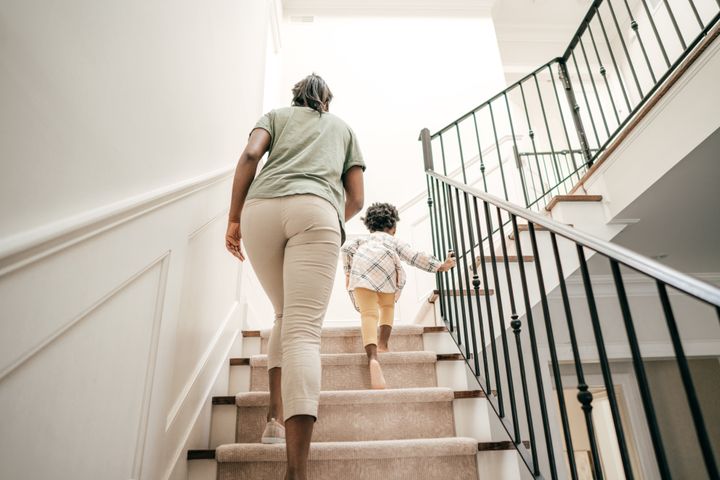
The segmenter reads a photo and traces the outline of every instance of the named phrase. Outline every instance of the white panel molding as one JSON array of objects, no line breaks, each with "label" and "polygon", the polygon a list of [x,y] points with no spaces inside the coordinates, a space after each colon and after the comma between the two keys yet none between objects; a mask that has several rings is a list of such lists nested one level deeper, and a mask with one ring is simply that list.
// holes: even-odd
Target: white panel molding
[{"label": "white panel molding", "polygon": [[239,312],[239,302],[236,300],[231,306],[229,311],[213,336],[191,375],[174,404],[167,415],[165,429],[170,430],[176,420],[178,413],[187,401],[190,394],[208,363],[212,355],[216,349],[229,323],[236,317]]},{"label": "white panel molding", "polygon": [[[65,334],[100,307],[121,292],[149,270],[162,262],[164,271],[167,269],[166,263],[171,251],[166,251],[160,257],[155,259],[100,298],[90,306],[68,321],[12,362],[0,372],[0,383],[25,363],[36,355],[52,343],[56,341]],[[166,280],[167,276],[165,274],[164,281]],[[164,282],[161,288],[164,289]]]},{"label": "white panel molding", "polygon": [[228,215],[230,209],[226,207],[219,212],[213,215],[203,224],[198,227],[188,235],[188,241],[192,240],[205,230],[211,225],[218,220]]},{"label": "white panel molding", "polygon": [[144,458],[145,446],[148,430],[151,402],[157,362],[161,326],[164,310],[165,296],[167,289],[167,283],[170,260],[170,252],[167,252],[161,259],[161,270],[153,318],[153,324],[150,347],[148,352],[146,376],[141,407],[140,421],[138,427],[138,433],[132,469],[132,480],[136,480],[140,479]]},{"label": "white panel molding", "polygon": [[[627,297],[657,297],[658,293],[657,286],[654,280],[650,277],[638,274],[623,275],[623,281],[626,291]],[[613,298],[617,297],[617,293],[613,277],[612,275],[592,275],[592,280],[593,292],[596,298]],[[568,298],[586,298],[583,280],[577,277],[571,277],[566,280]],[[690,275],[701,280],[714,285],[720,284],[720,272],[716,273],[691,273]],[[561,299],[561,293],[559,290],[555,290],[547,297],[551,299]],[[672,296],[685,296],[685,294],[679,292],[672,288],[668,288],[668,293]]]},{"label": "white panel molding", "polygon": [[222,181],[231,176],[234,166],[229,166],[153,190],[98,208],[94,209],[24,232],[0,240],[0,277],[65,249],[168,204],[172,203]]},{"label": "white panel molding", "polygon": [[[231,351],[240,336],[240,329],[236,328],[224,344],[221,340],[225,337],[221,334],[227,324],[235,315],[239,304],[235,302],[231,311],[211,343],[212,348],[207,349],[207,356],[201,370],[194,376],[193,387],[200,384],[194,380],[202,378],[210,379],[204,388],[194,409],[185,429],[180,436],[176,447],[169,459],[161,479],[166,480],[170,478],[178,464],[182,460],[181,455],[187,450],[189,440],[202,412],[210,398],[212,390],[228,360]],[[185,405],[181,403],[174,416],[175,418]],[[189,399],[192,389],[190,389],[182,400]],[[212,357],[218,360],[215,365],[210,365]],[[174,427],[173,423],[175,419],[167,424],[168,429]],[[211,369],[204,376],[203,373],[206,369]]]}]

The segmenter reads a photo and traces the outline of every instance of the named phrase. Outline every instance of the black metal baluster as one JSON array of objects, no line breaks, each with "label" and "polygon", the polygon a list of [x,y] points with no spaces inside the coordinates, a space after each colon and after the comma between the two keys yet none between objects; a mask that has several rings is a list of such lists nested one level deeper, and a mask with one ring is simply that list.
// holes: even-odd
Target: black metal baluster
[{"label": "black metal baluster", "polygon": [[710,478],[715,479],[720,478],[720,474],[715,459],[712,445],[707,430],[698,398],[681,338],[670,302],[665,284],[659,280],[656,281],[659,294],[680,374],[698,439],[706,468]]},{"label": "black metal baluster", "polygon": [[[482,344],[482,351],[484,371],[486,382],[487,392],[490,396],[492,392],[490,381],[489,363],[488,362],[486,346],[487,345],[484,325],[481,321],[479,325]],[[480,220],[478,214],[477,198],[473,196],[475,223],[478,234],[478,242],[481,260],[484,253],[483,246],[483,237]],[[490,321],[492,321],[491,310],[487,309]],[[487,289],[487,281],[485,277],[483,279],[485,289]],[[481,262],[482,269],[485,265]],[[486,301],[489,298],[486,294]],[[489,401],[492,397],[488,396]],[[490,231],[487,235],[491,235]]]},{"label": "black metal baluster", "polygon": [[[434,203],[430,176],[426,174],[426,180],[428,196],[427,199],[428,211],[428,216],[430,224],[433,252],[434,257],[440,257],[439,249],[435,233],[437,229],[435,224],[433,212],[434,208],[433,207]],[[438,271],[435,275],[437,289],[442,292],[441,282],[440,277],[441,275]],[[441,317],[444,317],[444,312],[442,302],[440,304]],[[441,298],[442,293],[440,295]]]},{"label": "black metal baluster", "polygon": [[467,184],[466,170],[465,167],[464,157],[459,129],[458,122],[454,122],[455,127],[457,136],[459,154],[460,156],[461,166],[463,178],[463,183]]},{"label": "black metal baluster", "polygon": [[[640,46],[643,56],[648,67],[649,72],[653,81],[653,84],[657,83],[657,81],[643,41],[641,36],[639,33],[639,26],[633,15],[632,11],[629,5],[628,0],[623,0],[629,17],[631,19],[630,24],[631,28],[635,34]],[[644,95],[640,89],[640,96],[643,97]]]},{"label": "black metal baluster", "polygon": [[[461,303],[463,314],[463,318],[466,359],[470,360],[471,356],[470,347],[468,321],[470,325],[473,325],[474,319],[472,308],[472,299],[470,295],[471,287],[471,281],[469,277],[469,271],[467,263],[467,254],[462,216],[462,210],[460,200],[460,194],[458,189],[455,189],[456,224],[459,230],[459,234],[460,240],[459,245],[461,249],[457,264],[458,278],[461,285]],[[467,300],[467,318],[465,311],[465,306],[463,299]],[[456,246],[458,244],[456,239]]]},{"label": "black metal baluster", "polygon": [[642,400],[647,423],[660,473],[662,480],[668,480],[672,478],[662,442],[660,430],[651,396],[651,391],[644,366],[637,336],[632,318],[626,293],[619,266],[617,262],[611,259],[610,264],[627,334],[637,381]]},{"label": "black metal baluster", "polygon": [[518,259],[518,264],[528,327],[533,364],[541,416],[551,476],[553,479],[557,478],[557,469],[555,460],[553,443],[551,435],[545,395],[544,390],[541,364],[539,359],[538,346],[535,331],[532,312],[532,306],[530,302],[530,296],[522,253],[522,249],[516,215],[511,215],[511,219],[515,238],[515,242]]},{"label": "black metal baluster", "polygon": [[[438,211],[440,207],[437,190],[437,179],[432,178],[428,175],[432,192],[432,204],[431,213],[434,220],[436,236],[437,238],[437,248],[436,257],[443,258],[446,252],[442,235],[443,230],[440,224]],[[446,321],[448,317],[447,306],[445,296],[447,292],[445,280],[447,278],[445,274],[438,272],[437,277],[437,281],[438,287],[441,317]]]},{"label": "black metal baluster", "polygon": [[607,92],[612,106],[612,110],[616,118],[618,125],[620,125],[620,120],[617,109],[607,77],[607,71],[603,63],[598,50],[597,45],[595,41],[594,36],[591,25],[589,23],[587,29],[591,39],[591,43],[600,67],[599,71],[605,83]]},{"label": "black metal baluster", "polygon": [[[630,55],[628,50],[613,6],[611,0],[606,0],[621,43],[624,52],[626,57],[637,88],[641,98],[644,96]],[[607,42],[607,36],[603,22],[598,8],[596,8],[597,16],[602,28],[604,34]],[[612,58],[616,70],[617,72],[617,67],[612,51],[612,47],[608,41],[608,49]],[[618,78],[622,86],[622,80],[618,71]],[[632,111],[628,103],[628,114]],[[623,87],[623,92],[625,95],[627,102],[627,96]]]},{"label": "black metal baluster", "polygon": [[566,140],[572,161],[574,171],[578,170],[577,169],[577,164],[574,157],[572,144],[571,144],[565,119],[559,96],[557,92],[557,88],[554,76],[554,73],[549,63],[547,67],[548,68],[553,87],[553,92],[554,92],[558,108],[560,114],[561,120],[562,125]]},{"label": "black metal baluster", "polygon": [[688,0],[689,3],[695,17],[701,30],[705,27],[702,20],[694,3],[693,0]]},{"label": "black metal baluster", "polygon": [[[586,65],[595,96],[597,101],[602,120],[608,137],[610,137],[610,133],[604,111],[594,80],[585,48],[582,39],[580,37],[579,42],[581,49]],[[600,143],[599,146],[603,146]]]},{"label": "black metal baluster", "polygon": [[480,167],[481,174],[483,182],[483,187],[484,191],[488,192],[487,186],[487,182],[486,178],[485,173],[486,168],[484,163],[481,144],[479,134],[475,112],[473,110],[472,116],[475,129],[478,151]]},{"label": "black metal baluster", "polygon": [[[597,130],[588,99],[584,85],[575,55],[575,54],[573,49],[571,56],[574,65],[578,76],[578,81],[580,85],[588,112],[588,117],[590,120],[597,143],[598,149],[602,147],[602,145],[600,142]],[[571,81],[568,77],[568,81],[571,82]],[[591,164],[593,162],[587,162]]]},{"label": "black metal baluster", "polygon": [[558,73],[565,92],[567,102],[570,107],[571,114],[576,133],[580,144],[581,153],[584,159],[584,164],[592,165],[592,158],[585,128],[580,115],[580,107],[577,100],[565,59],[563,58],[558,60]]},{"label": "black metal baluster", "polygon": [[[655,36],[664,59],[667,67],[669,68],[671,65],[669,58],[653,18],[653,16],[647,4],[647,0],[641,0],[645,13],[648,19]],[[658,83],[653,74],[653,83]]]},{"label": "black metal baluster", "polygon": [[574,480],[578,478],[572,439],[565,401],[561,373],[555,343],[552,324],[542,270],[541,257],[538,248],[534,223],[529,222],[528,226],[535,263],[541,303],[548,342],[548,346],[551,359],[551,366],[553,374],[565,443],[567,451],[571,477]]},{"label": "black metal baluster", "polygon": [[582,245],[576,244],[577,252],[592,325],[598,352],[599,361],[611,411],[621,457],[626,478],[630,480],[634,478],[633,474],[623,427],[609,363],[607,355],[596,304],[595,300],[588,267]]},{"label": "black metal baluster", "polygon": [[[494,366],[495,381],[500,405],[503,405],[503,400],[502,383],[501,385],[497,348],[494,321],[489,321],[489,329],[491,345],[491,350]],[[483,200],[483,207],[486,226],[486,231],[488,232],[489,244],[489,248],[492,248],[492,236],[493,228],[489,213],[489,206],[487,202]],[[488,307],[490,306],[490,302],[488,302]],[[505,330],[504,329],[504,325],[500,326]]]},{"label": "black metal baluster", "polygon": [[676,19],[669,4],[667,0],[662,0],[665,6],[670,19],[677,34],[683,50],[687,50],[687,45],[681,32]]},{"label": "black metal baluster", "polygon": [[[556,184],[558,183],[560,178],[560,174],[555,156],[555,151],[549,124],[547,118],[543,100],[537,77],[534,73],[533,75],[534,81],[538,95],[539,100],[548,138],[550,149],[552,153],[553,164],[556,177]],[[548,185],[549,188],[552,189],[552,185]]]},{"label": "black metal baluster", "polygon": [[[514,151],[517,152],[517,143],[516,139],[515,134],[509,102],[507,96],[507,91],[502,93],[504,98],[507,110],[508,118],[511,131],[512,140],[513,140]],[[528,206],[527,188],[526,187],[524,177],[522,174],[522,170],[520,165],[517,166],[520,171],[520,175],[521,187],[522,188],[525,202],[525,205]]]},{"label": "black metal baluster", "polygon": [[[454,333],[457,343],[459,336],[459,320],[457,306],[454,296],[456,292],[455,280],[451,271],[445,273],[446,277],[447,295],[447,300],[449,304],[448,310],[450,321],[450,334]],[[455,246],[452,240],[450,232],[450,218],[448,214],[448,210],[447,186],[443,183],[439,183],[438,188],[442,190],[444,222],[443,223],[445,231],[444,236],[447,241],[447,252],[456,251]]]},{"label": "black metal baluster", "polygon": [[[462,299],[463,292],[462,287],[462,280],[459,273],[460,268],[456,268],[451,271],[451,277],[453,285],[453,299],[455,307],[455,311],[457,322],[457,343],[459,347],[463,345],[461,326],[463,330],[467,329],[465,308]],[[452,190],[452,186],[446,184],[446,188],[450,223],[450,233],[456,257],[464,253],[458,249],[459,245],[458,243],[454,207],[453,209]],[[458,298],[460,298],[460,312],[458,315]],[[458,284],[456,289],[455,282],[456,275]]]},{"label": "black metal baluster", "polygon": [[[494,279],[495,292],[497,299],[498,317],[501,323],[501,340],[503,345],[504,359],[506,366],[506,373],[513,426],[514,442],[518,445],[521,441],[512,373],[507,336],[501,294],[501,287],[498,272],[496,257],[492,237],[492,232],[488,232],[489,245],[488,245],[491,261],[492,270]],[[496,208],[498,220],[498,228],[501,241],[503,260],[507,279],[509,296],[511,308],[511,323],[517,321],[518,316],[515,311],[515,303],[512,288],[512,282],[503,228],[502,214],[500,209]],[[483,270],[483,280],[486,284],[487,289],[487,278],[486,271]],[[477,207],[477,201],[475,205],[476,222],[479,222]],[[481,259],[485,257],[481,243]],[[524,370],[521,361],[520,368]],[[524,377],[524,371],[520,374]],[[487,310],[491,311],[489,305]]]},{"label": "black metal baluster", "polygon": [[[601,15],[599,9],[596,9],[598,19],[613,66],[628,110],[628,116],[632,110],[632,109],[624,82],[620,73],[612,47]],[[639,93],[641,98],[644,96],[631,58],[625,48],[626,57]],[[614,12],[610,3],[610,0],[608,0],[608,5],[609,3],[614,18]],[[622,41],[622,35],[618,27],[618,32]]]},{"label": "black metal baluster", "polygon": [[[521,82],[519,85],[528,128],[528,134],[530,138],[535,158],[537,168],[537,172],[540,184],[541,191],[544,195],[544,185],[542,180],[542,176],[540,168],[540,164],[537,152],[537,150],[534,138],[534,132],[531,125],[527,104],[523,86]],[[537,194],[535,191],[535,200],[537,200]]]},{"label": "black metal baluster", "polygon": [[594,477],[597,480],[602,480],[603,476],[602,467],[592,415],[592,403],[593,397],[585,380],[584,373],[573,321],[571,308],[555,232],[551,232],[550,234],[556,266],[559,278],[559,282],[572,350],[575,369],[578,382],[578,391],[577,398],[581,405],[583,410],[590,447],[591,452]]},{"label": "black metal baluster", "polygon": [[[470,253],[472,273],[472,286],[474,291],[476,304],[478,315],[478,322],[481,326],[483,322],[483,317],[481,309],[480,296],[479,290],[480,284],[477,273],[477,263],[475,253],[475,242],[471,214],[469,205],[468,194],[463,192],[465,207],[465,218],[467,225],[470,248]],[[473,350],[473,357],[474,373],[477,378],[480,374],[478,348],[475,326],[471,312],[471,334]],[[482,234],[478,230],[478,237],[482,243]],[[480,347],[484,350],[485,346],[484,344]],[[492,392],[486,392],[488,395]],[[472,306],[470,310],[472,313]]]},{"label": "black metal baluster", "polygon": [[500,151],[500,145],[498,139],[496,126],[492,106],[492,105],[489,101],[488,106],[491,118],[492,125],[498,159],[502,182],[504,195],[505,200],[508,200],[508,196],[505,177],[504,172],[503,164]]},{"label": "black metal baluster", "polygon": [[443,139],[442,132],[438,135],[439,139],[441,148],[441,157],[443,168],[443,173],[446,177],[448,175],[445,154],[444,143]]}]

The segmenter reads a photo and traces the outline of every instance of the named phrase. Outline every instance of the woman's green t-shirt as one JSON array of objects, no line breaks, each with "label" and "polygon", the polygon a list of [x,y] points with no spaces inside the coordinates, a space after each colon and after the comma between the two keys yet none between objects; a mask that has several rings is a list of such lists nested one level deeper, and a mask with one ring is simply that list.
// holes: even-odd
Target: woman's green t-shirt
[{"label": "woman's green t-shirt", "polygon": [[251,185],[246,199],[261,198],[274,198],[302,194],[312,194],[328,200],[337,210],[341,228],[344,228],[344,206],[345,202],[342,178],[346,171],[355,165],[366,168],[355,136],[351,128],[337,116],[326,112],[321,115],[316,111],[307,107],[286,107],[274,110],[262,116],[253,129],[262,128],[270,134],[271,142],[267,161]]}]

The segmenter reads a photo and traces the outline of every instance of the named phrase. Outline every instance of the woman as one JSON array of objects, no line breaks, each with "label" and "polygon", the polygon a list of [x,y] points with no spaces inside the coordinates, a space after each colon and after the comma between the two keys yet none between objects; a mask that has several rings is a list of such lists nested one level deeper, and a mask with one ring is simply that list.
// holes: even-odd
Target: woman
[{"label": "woman", "polygon": [[[341,244],[344,239],[344,223],[360,211],[363,204],[363,172],[365,167],[354,133],[342,120],[327,111],[333,95],[322,78],[313,74],[294,85],[292,106],[271,111],[258,121],[238,162],[234,180],[225,247],[242,262],[245,258],[240,245],[241,236],[252,265],[262,286],[274,307],[276,317],[268,348],[268,366],[270,402],[263,443],[279,443],[286,440],[288,464],[286,480],[307,479],[307,461],[314,423],[317,417],[320,388],[320,344],[322,324],[332,289]],[[265,152],[270,152],[266,163],[255,179],[257,165]]]}]

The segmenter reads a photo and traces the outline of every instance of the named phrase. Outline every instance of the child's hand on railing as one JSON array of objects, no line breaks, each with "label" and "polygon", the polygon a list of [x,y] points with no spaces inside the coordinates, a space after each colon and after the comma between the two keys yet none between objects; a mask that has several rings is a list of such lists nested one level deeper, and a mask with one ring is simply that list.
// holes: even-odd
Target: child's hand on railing
[{"label": "child's hand on railing", "polygon": [[440,269],[439,267],[438,272],[445,272],[455,267],[456,266],[456,262],[455,255],[453,251],[449,251],[446,259],[442,265],[441,263]]}]

